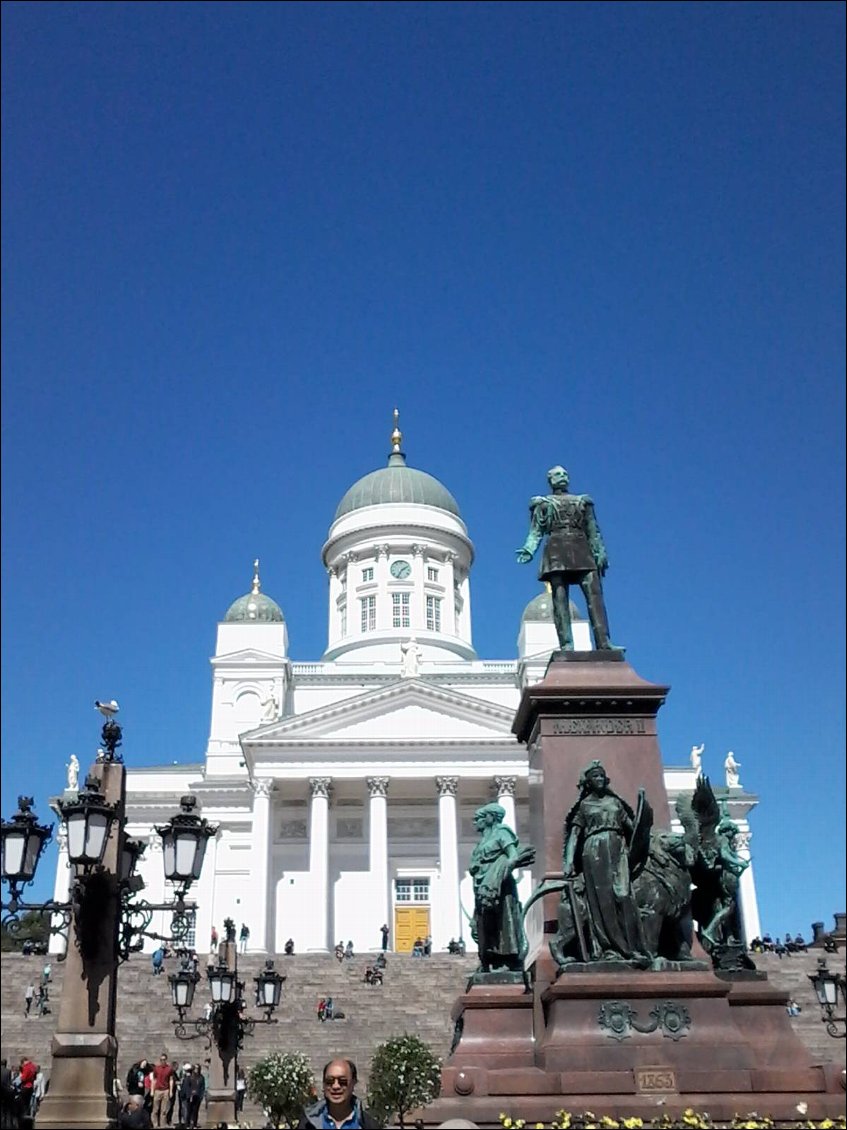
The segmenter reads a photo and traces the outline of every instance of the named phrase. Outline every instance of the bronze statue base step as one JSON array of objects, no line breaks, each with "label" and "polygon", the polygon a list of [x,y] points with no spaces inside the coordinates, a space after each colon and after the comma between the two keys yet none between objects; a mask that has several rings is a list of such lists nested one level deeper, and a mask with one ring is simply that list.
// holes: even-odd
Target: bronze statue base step
[{"label": "bronze statue base step", "polygon": [[519,985],[529,993],[528,975],[520,971],[501,970],[484,972],[477,969],[469,978],[467,985],[468,992],[474,986],[497,985]]},{"label": "bronze statue base step", "polygon": [[[578,973],[590,975],[613,972],[623,972],[629,974],[635,971],[648,973],[687,972],[711,972],[713,967],[705,962],[694,959],[683,961],[678,961],[659,957],[654,959],[652,964],[646,969],[641,965],[621,959],[600,960],[586,963],[577,961],[567,964],[559,972],[566,976]],[[764,974],[755,973],[752,979],[765,978]],[[748,979],[744,970],[745,975],[742,979]]]},{"label": "bronze statue base step", "polygon": [[585,651],[575,651],[558,649],[551,653],[550,664],[563,662],[568,663],[586,663],[625,662],[625,652],[623,648],[608,649]]}]

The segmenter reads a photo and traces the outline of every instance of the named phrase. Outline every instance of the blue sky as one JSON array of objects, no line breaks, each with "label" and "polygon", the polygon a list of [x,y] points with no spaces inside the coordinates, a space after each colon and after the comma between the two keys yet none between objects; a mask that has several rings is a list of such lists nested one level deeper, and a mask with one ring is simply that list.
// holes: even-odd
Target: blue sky
[{"label": "blue sky", "polygon": [[249,584],[253,556],[261,557],[264,589],[284,606],[295,660],[317,659],[325,646],[327,585],[319,554],[338,499],[357,477],[385,463],[393,406],[399,405],[409,462],[439,477],[457,497],[478,553],[471,583],[475,646],[484,658],[514,657],[520,612],[538,588],[534,569],[515,565],[531,497],[554,462],[570,468],[573,489],[592,493],[612,561],[605,586],[613,634],[640,675],[673,687],[659,722],[664,761],[683,764],[693,743],[706,742],[705,768],[718,778],[725,753],[734,749],[744,785],[761,796],[752,839],[764,929],[795,932],[844,908],[844,5],[832,3],[87,4],[3,4],[3,712],[3,813],[27,790],[44,816],[72,751],[86,764],[99,743],[94,698],[119,698],[129,764],[201,760],[208,732],[215,623]]}]

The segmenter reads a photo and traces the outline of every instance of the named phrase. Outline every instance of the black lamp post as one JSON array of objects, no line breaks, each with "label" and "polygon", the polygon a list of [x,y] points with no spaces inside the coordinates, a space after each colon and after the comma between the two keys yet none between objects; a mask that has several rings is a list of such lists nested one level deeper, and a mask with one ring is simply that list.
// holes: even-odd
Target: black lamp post
[{"label": "black lamp post", "polygon": [[228,918],[224,924],[224,939],[219,948],[218,961],[208,966],[207,976],[212,1006],[208,1015],[196,1018],[186,1016],[194,998],[195,988],[200,979],[193,969],[186,968],[169,978],[172,1000],[179,1017],[173,1021],[175,1034],[180,1039],[187,1040],[204,1037],[211,1052],[209,1099],[207,1115],[210,1124],[231,1120],[234,1113],[235,1091],[235,1064],[245,1036],[252,1035],[257,1024],[277,1023],[272,1014],[279,1004],[285,977],[276,972],[272,960],[266,961],[264,970],[254,979],[256,987],[256,1005],[264,1011],[262,1018],[245,1015],[244,982],[238,978],[238,959],[234,921]]},{"label": "black lamp post", "polygon": [[[837,1017],[836,1010],[840,994],[842,1007],[847,999],[844,975],[829,969],[825,958],[820,958],[815,973],[808,975],[816,994],[822,1013],[821,1019],[825,1024],[829,1035],[836,1038],[845,1038],[847,1034],[847,1015]],[[839,1029],[839,1025],[845,1025],[844,1030]]]},{"label": "black lamp post", "polygon": [[[33,912],[48,918],[50,933],[70,936],[74,944],[66,949],[66,969],[53,1048],[51,1087],[39,1112],[39,1125],[50,1130],[75,1126],[115,1126],[118,1117],[113,1085],[117,1054],[115,1034],[117,967],[132,952],[142,949],[144,936],[168,940],[183,939],[189,924],[185,898],[191,883],[199,877],[208,841],[218,829],[195,813],[196,799],[183,796],[180,811],[169,823],[156,829],[163,839],[166,877],[179,884],[175,902],[151,903],[137,897],[145,885],[135,870],[146,845],[127,836],[125,766],[117,751],[122,742],[121,727],[110,717],[101,730],[102,747],[78,797],[54,802],[67,830],[67,849],[72,875],[69,901],[25,902],[21,892],[34,878],[39,860],[52,834],[52,827],[40,825],[32,811],[32,798],[20,797],[18,812],[8,821],[1,821],[2,878],[9,886],[9,900],[2,902],[3,923],[14,933],[24,913]],[[172,939],[152,932],[149,928],[154,911],[173,912]],[[174,1002],[190,1008],[195,977],[190,984],[182,985]]]},{"label": "black lamp post", "polygon": [[282,988],[286,978],[275,971],[273,960],[266,960],[264,969],[255,978],[255,1004],[266,1014],[261,1018],[245,1016],[244,982],[239,980],[235,944],[228,933],[217,962],[208,966],[207,975],[212,1007],[212,1016],[186,1020],[185,1013],[190,1009],[199,975],[187,968],[169,977],[172,1001],[180,1016],[174,1023],[177,1038],[188,1039],[205,1036],[210,1045],[214,1036],[219,1045],[232,1043],[237,1048],[243,1047],[243,1036],[252,1033],[257,1023],[277,1023],[271,1016],[280,1003]]}]

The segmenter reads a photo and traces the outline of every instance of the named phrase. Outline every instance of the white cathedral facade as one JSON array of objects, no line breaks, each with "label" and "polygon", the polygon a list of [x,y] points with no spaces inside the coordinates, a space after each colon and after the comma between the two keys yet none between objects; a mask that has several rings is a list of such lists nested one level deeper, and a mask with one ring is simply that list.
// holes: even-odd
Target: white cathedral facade
[{"label": "white cathedral facade", "polygon": [[[390,949],[409,951],[416,938],[430,935],[436,952],[462,936],[470,944],[467,916],[474,906],[467,866],[476,838],[473,810],[495,798],[506,810],[506,821],[524,840],[529,836],[527,758],[510,729],[524,687],[543,678],[551,651],[558,646],[546,591],[528,603],[519,626],[516,657],[481,660],[473,648],[470,581],[474,549],[455,500],[440,481],[407,465],[396,427],[387,466],[359,479],[341,498],[321,553],[328,578],[328,638],[325,653],[312,663],[292,660],[283,610],[262,591],[257,561],[251,591],[234,602],[218,625],[212,668],[211,725],[204,762],[127,770],[128,832],[149,844],[139,868],[151,903],[167,900],[159,839],[153,828],[173,815],[183,794],[194,793],[203,815],[220,826],[190,897],[196,904],[195,944],[200,951],[227,917],[250,928],[249,951],[280,952],[290,937],[298,952],[331,950],[340,939],[358,951],[377,948],[383,923],[390,927]],[[757,798],[737,787],[727,791],[730,814],[741,828],[741,852],[749,852],[749,814]],[[760,933],[752,865],[741,879],[742,914],[748,939]],[[664,768],[669,800],[694,787],[696,771],[688,765]],[[61,839],[55,897],[66,897],[70,873]],[[591,648],[588,622],[574,617],[575,648]],[[152,928],[168,934],[166,915],[159,911]],[[533,889],[531,874],[519,880],[523,898]]]}]

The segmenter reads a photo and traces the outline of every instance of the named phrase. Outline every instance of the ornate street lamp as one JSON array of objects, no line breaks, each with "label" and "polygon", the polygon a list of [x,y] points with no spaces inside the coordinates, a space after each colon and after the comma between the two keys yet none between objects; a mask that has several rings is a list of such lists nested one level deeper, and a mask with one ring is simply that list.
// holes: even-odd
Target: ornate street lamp
[{"label": "ornate street lamp", "polygon": [[165,878],[177,884],[186,884],[199,879],[208,841],[217,831],[217,827],[195,814],[196,796],[182,796],[180,803],[182,811],[176,815],[165,825],[156,827],[156,831],[162,838]]},{"label": "ornate street lamp", "polygon": [[171,991],[173,1005],[178,1009],[181,1021],[184,1015],[191,1007],[198,978],[194,972],[184,969],[175,974],[171,974],[168,979]]},{"label": "ornate street lamp", "polygon": [[[822,1013],[821,1019],[826,1024],[828,1035],[837,1038],[845,1038],[847,1034],[847,1016],[836,1016],[835,1011],[838,1004],[839,992],[843,1003],[847,1000],[847,993],[844,976],[828,968],[826,958],[819,958],[816,972],[808,975],[816,994]],[[845,1025],[845,1031],[838,1030],[841,1024]]]},{"label": "ornate street lamp", "polygon": [[208,966],[207,974],[213,1005],[234,1003],[238,994],[237,971],[228,967],[222,960],[217,966]]},{"label": "ornate street lamp", "polygon": [[[238,979],[235,923],[229,917],[224,924],[225,937],[218,963],[208,966],[207,973],[212,1005],[211,1015],[195,1019],[186,1019],[185,1014],[192,998],[197,976],[189,971],[170,977],[172,1001],[180,1016],[174,1021],[175,1035],[181,1039],[206,1038],[209,1048],[214,1044],[219,1055],[225,1059],[242,1047],[245,1035],[252,1035],[256,1025],[278,1023],[271,1015],[280,1003],[282,986],[286,978],[275,971],[273,961],[266,961],[264,970],[254,979],[256,987],[256,1005],[264,1010],[264,1016],[260,1018],[245,1015],[244,983]],[[181,1004],[186,999],[189,1004]]]},{"label": "ornate street lamp", "polygon": [[279,1005],[282,991],[282,986],[286,978],[275,971],[273,960],[267,960],[263,971],[254,979],[256,986],[256,1004],[267,1011],[268,1018],[273,1010]]},{"label": "ornate street lamp", "polygon": [[31,810],[34,798],[21,795],[18,799],[18,810],[9,821],[3,821],[0,825],[0,850],[2,878],[11,884],[22,886],[32,882],[42,851],[52,837],[52,826],[40,826]]},{"label": "ornate street lamp", "polygon": [[[113,719],[117,703],[95,704],[107,716],[94,769],[78,796],[52,802],[66,824],[68,861],[73,866],[68,900],[28,904],[21,899],[21,887],[32,881],[43,849],[51,837],[52,828],[40,825],[31,810],[32,798],[19,797],[19,810],[10,820],[0,822],[2,837],[2,879],[10,885],[9,899],[1,904],[4,926],[14,933],[25,913],[34,912],[48,918],[50,932],[74,939],[67,951],[64,989],[60,1003],[50,1090],[39,1113],[39,1124],[50,1130],[62,1130],[69,1125],[91,1125],[95,1108],[97,1125],[116,1125],[117,1112],[112,1084],[116,1061],[115,1016],[116,971],[120,962],[142,947],[144,936],[170,940],[149,930],[154,911],[173,912],[172,934],[184,933],[190,917],[184,900],[191,882],[199,878],[207,843],[218,829],[193,812],[197,801],[192,797],[182,798],[182,812],[157,831],[163,836],[165,875],[179,884],[174,902],[150,903],[136,897],[145,884],[135,872],[145,845],[127,836],[125,767],[117,748],[122,744],[122,729]],[[181,1015],[191,1005],[197,978],[193,971],[170,978],[173,1000]]]},{"label": "ornate street lamp", "polygon": [[86,779],[84,791],[79,792],[77,799],[69,801],[59,800],[56,803],[67,827],[68,839],[68,859],[71,864],[89,869],[101,863],[111,828],[117,816],[117,805],[106,801],[100,790],[100,783],[96,777],[90,776]]},{"label": "ornate street lamp", "polygon": [[122,844],[120,862],[120,872],[119,877],[122,884],[129,884],[131,880],[135,878],[135,872],[139,861],[146,849],[146,844],[142,841],[136,840],[129,837],[125,837]]}]

